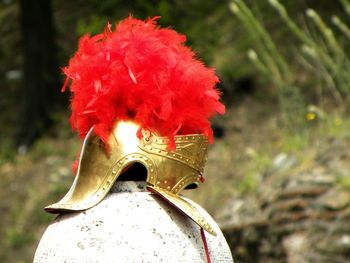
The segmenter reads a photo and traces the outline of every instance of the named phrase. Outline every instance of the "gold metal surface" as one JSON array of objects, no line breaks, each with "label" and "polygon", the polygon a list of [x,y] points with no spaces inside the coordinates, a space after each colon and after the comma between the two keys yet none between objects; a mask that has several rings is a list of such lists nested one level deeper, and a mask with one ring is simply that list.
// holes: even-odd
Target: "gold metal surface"
[{"label": "gold metal surface", "polygon": [[205,136],[196,134],[192,135],[179,136],[175,136],[176,149],[172,151],[168,149],[169,141],[166,137],[160,137],[155,134],[141,129],[143,135],[140,140],[137,136],[137,132],[140,127],[136,124],[132,122],[121,122],[117,123],[112,135],[109,137],[109,154],[106,153],[105,146],[99,138],[93,135],[93,129],[90,130],[84,141],[79,162],[77,174],[75,179],[69,191],[59,202],[46,207],[45,210],[51,213],[59,213],[65,211],[78,211],[87,209],[92,207],[99,203],[107,194],[114,183],[126,168],[135,163],[142,163],[147,170],[147,183],[152,190],[167,199],[191,218],[210,233],[213,232],[211,228],[206,226],[206,222],[201,223],[202,218],[195,208],[193,210],[189,204],[181,198],[175,196],[188,186],[193,184],[198,185],[202,176],[206,159],[208,142]]},{"label": "gold metal surface", "polygon": [[177,208],[201,227],[209,233],[215,236],[217,235],[210,225],[200,213],[196,208],[187,201],[180,196],[178,195],[158,187],[154,186],[148,186],[147,188],[152,192],[157,194],[159,195],[165,200],[169,203]]}]

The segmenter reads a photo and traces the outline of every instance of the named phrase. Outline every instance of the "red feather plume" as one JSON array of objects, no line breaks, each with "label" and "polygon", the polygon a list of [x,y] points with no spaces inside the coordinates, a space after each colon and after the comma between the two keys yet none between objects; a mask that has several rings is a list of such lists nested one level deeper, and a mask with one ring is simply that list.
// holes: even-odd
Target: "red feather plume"
[{"label": "red feather plume", "polygon": [[80,39],[78,50],[63,70],[67,77],[62,92],[68,84],[72,93],[72,98],[71,102],[72,114],[70,119],[72,128],[77,130],[81,138],[85,137],[90,128],[94,126],[94,132],[106,143],[114,127],[116,120],[133,120],[143,128],[156,132],[160,135],[169,137],[172,142],[175,135],[192,134],[204,134],[212,141],[212,130],[208,119],[218,113],[222,114],[226,111],[224,105],[219,102],[220,93],[215,87],[219,81],[212,68],[205,67],[202,62],[196,59],[192,50],[184,45],[186,37],[171,29],[159,27],[156,23],[156,18],[143,21],[129,17],[116,25],[115,31],[110,30],[112,25],[108,24],[104,33],[93,36],[85,35]]}]

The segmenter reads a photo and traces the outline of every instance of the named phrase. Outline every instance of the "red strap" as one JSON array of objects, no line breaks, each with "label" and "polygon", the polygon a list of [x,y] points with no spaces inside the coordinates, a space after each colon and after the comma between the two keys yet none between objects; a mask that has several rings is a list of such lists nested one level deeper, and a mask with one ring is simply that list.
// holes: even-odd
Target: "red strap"
[{"label": "red strap", "polygon": [[203,228],[200,228],[201,234],[202,239],[206,255],[207,261],[209,263],[211,263],[209,252],[207,243],[205,235]]}]

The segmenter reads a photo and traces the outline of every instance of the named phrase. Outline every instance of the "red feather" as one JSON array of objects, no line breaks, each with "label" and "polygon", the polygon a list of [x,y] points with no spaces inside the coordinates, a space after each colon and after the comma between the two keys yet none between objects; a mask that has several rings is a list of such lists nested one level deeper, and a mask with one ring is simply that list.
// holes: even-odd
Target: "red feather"
[{"label": "red feather", "polygon": [[202,62],[198,60],[192,50],[184,45],[186,37],[169,28],[160,28],[156,23],[156,18],[143,21],[130,17],[116,24],[116,28],[113,32],[109,23],[103,33],[93,36],[85,35],[80,39],[78,50],[63,70],[67,77],[62,90],[69,86],[72,93],[72,99],[71,106],[72,110],[71,121],[72,128],[77,130],[81,138],[85,137],[90,128],[94,126],[95,134],[106,142],[117,120],[133,120],[143,128],[156,132],[160,135],[169,137],[173,141],[174,135],[187,134],[204,134],[212,141],[212,131],[210,125],[209,118],[217,114],[224,114],[225,106],[219,102],[220,94],[215,87],[219,81],[213,69],[204,66]]}]

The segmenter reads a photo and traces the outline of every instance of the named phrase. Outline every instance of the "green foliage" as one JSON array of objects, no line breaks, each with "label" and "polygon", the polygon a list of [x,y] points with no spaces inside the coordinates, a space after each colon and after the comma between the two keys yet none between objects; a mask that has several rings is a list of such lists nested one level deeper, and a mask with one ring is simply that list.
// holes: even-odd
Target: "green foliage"
[{"label": "green foliage", "polygon": [[13,69],[13,67],[17,66],[21,58],[20,56],[13,56],[13,54],[19,53],[19,45],[20,35],[13,32],[19,32],[19,23],[11,22],[13,23],[8,23],[8,21],[12,21],[19,18],[19,9],[17,3],[10,3],[6,4],[0,2],[0,25],[1,23],[0,32],[1,36],[0,41],[0,58],[1,62],[7,62],[0,64],[0,72],[4,71],[7,69]]},{"label": "green foliage", "polygon": [[259,175],[254,171],[252,171],[246,174],[245,175],[239,183],[238,187],[239,191],[241,194],[245,194],[254,193],[256,190],[258,185],[258,181]]},{"label": "green foliage", "polygon": [[[348,100],[350,96],[350,86],[348,85],[350,76],[350,60],[341,44],[339,42],[341,37],[336,37],[334,31],[329,27],[315,10],[311,9],[306,9],[306,16],[315,28],[315,33],[312,34],[298,26],[288,15],[286,9],[276,0],[270,0],[270,4],[275,8],[284,22],[299,41],[301,48],[298,54],[301,58],[303,62],[310,65],[315,73],[323,80],[327,87],[332,93],[335,99],[340,103],[344,103],[344,100]],[[338,28],[346,35],[348,27],[344,24],[339,17],[335,17],[333,21]],[[342,1],[345,8],[350,4],[346,1]]]},{"label": "green foliage", "polygon": [[9,140],[0,140],[0,166],[8,162],[15,163],[16,159],[16,156],[17,152],[15,151],[11,141]]},{"label": "green foliage", "polygon": [[[321,80],[321,84],[326,87],[326,91],[330,91],[334,98],[343,107],[347,107],[350,96],[350,59],[341,40],[350,36],[350,28],[337,16],[333,16],[332,20],[335,27],[339,29],[340,34],[336,34],[335,30],[328,25],[314,9],[306,9],[306,18],[308,22],[308,28],[304,28],[298,25],[290,16],[285,6],[277,0],[269,0],[269,4],[278,14],[283,24],[289,31],[290,35],[288,38],[290,47],[296,43],[300,48],[287,48],[288,53],[293,52],[293,56],[298,59],[290,59],[290,54],[285,54],[281,51],[284,48],[278,47],[279,42],[273,39],[275,31],[269,31],[258,17],[257,12],[253,12],[251,8],[242,0],[233,0],[229,6],[231,11],[237,16],[246,29],[250,37],[252,44],[252,48],[247,53],[249,58],[260,72],[276,87],[279,100],[280,110],[283,122],[290,132],[301,132],[307,125],[305,121],[305,115],[307,111],[305,95],[308,91],[301,88],[311,83],[305,83],[300,76],[300,71],[312,72],[314,77],[307,80],[316,81]],[[350,3],[346,0],[341,0],[345,10],[350,10]],[[320,93],[315,89],[311,92],[314,94]],[[308,30],[313,27],[313,31]]]},{"label": "green foliage", "polygon": [[349,129],[350,131],[350,119],[345,117],[338,113],[329,113],[323,112],[322,116],[318,116],[318,120],[313,120],[319,122],[316,132],[322,136],[320,137],[335,138],[350,138]]},{"label": "green foliage", "polygon": [[[170,1],[166,0],[156,1],[134,0],[136,1],[116,0],[107,0],[102,2],[97,0],[79,1],[73,1],[69,2],[61,0],[55,0],[54,4],[57,15],[57,25],[61,40],[60,46],[64,48],[64,54],[60,56],[62,65],[67,64],[67,59],[73,52],[76,47],[77,37],[85,33],[95,34],[103,31],[103,30],[108,21],[113,25],[120,20],[125,18],[130,15],[140,19],[146,19],[149,17],[160,16],[158,22],[161,26],[170,27],[187,36],[187,45],[192,46],[200,58],[208,64],[223,68],[220,62],[220,66],[216,65],[216,61],[223,61],[230,64],[231,69],[231,73],[240,66],[232,63],[232,58],[227,58],[227,52],[232,53],[232,46],[224,44],[231,41],[229,33],[227,34],[232,26],[232,21],[226,18],[231,14],[227,8],[227,0],[215,1],[188,0]],[[229,50],[219,48],[223,43]]]},{"label": "green foliage", "polygon": [[338,175],[337,180],[338,185],[342,187],[350,190],[350,177],[348,176],[339,176]]},{"label": "green foliage", "polygon": [[23,231],[19,231],[15,226],[11,228],[6,232],[6,238],[7,242],[9,242],[10,247],[16,249],[20,248],[25,245],[34,241],[36,239],[35,238],[31,233],[27,233]]},{"label": "green foliage", "polygon": [[263,151],[257,151],[251,148],[248,148],[246,153],[251,159],[250,165],[247,167],[244,175],[240,181],[238,187],[240,193],[244,194],[255,193],[261,179],[261,174],[271,165],[272,161],[272,156],[271,152],[266,149]]},{"label": "green foliage", "polygon": [[36,225],[47,225],[51,222],[52,222],[55,217],[55,215],[49,214],[43,211],[43,204],[41,203],[39,203],[35,210],[34,210],[32,215],[33,217],[33,223]]},{"label": "green foliage", "polygon": [[87,34],[87,33],[91,35],[97,34],[103,32],[104,27],[106,26],[106,20],[101,17],[97,15],[91,15],[93,16],[86,18],[88,19],[82,19],[78,20],[77,25],[77,34],[81,36],[82,35]]},{"label": "green foliage", "polygon": [[52,197],[52,200],[58,200],[63,197],[65,193],[66,193],[68,188],[66,183],[63,183],[59,181],[53,182],[55,183],[50,184],[49,188],[50,192],[50,196]]},{"label": "green foliage", "polygon": [[279,51],[271,35],[248,6],[242,0],[235,0],[230,5],[231,11],[240,19],[247,30],[257,51],[250,49],[248,52],[248,57],[261,72],[270,79],[272,83],[276,86],[284,124],[293,130],[298,129],[303,126],[304,104],[299,88],[296,84],[296,74],[293,74],[291,69],[285,57]]},{"label": "green foliage", "polygon": [[284,152],[289,153],[295,153],[301,151],[307,147],[310,143],[310,135],[309,130],[305,129],[303,131],[296,133],[286,131],[284,134],[281,146],[281,150]]}]

